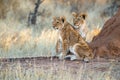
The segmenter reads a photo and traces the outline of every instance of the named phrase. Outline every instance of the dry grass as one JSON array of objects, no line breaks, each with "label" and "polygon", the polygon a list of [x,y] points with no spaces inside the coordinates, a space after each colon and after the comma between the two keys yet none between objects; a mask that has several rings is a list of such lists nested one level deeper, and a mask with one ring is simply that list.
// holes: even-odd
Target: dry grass
[{"label": "dry grass", "polygon": [[[57,32],[53,30],[51,24],[53,15],[54,16],[66,16],[67,20],[72,24],[72,17],[71,12],[75,10],[71,9],[75,9],[77,1],[80,1],[78,0],[72,0],[64,4],[63,0],[60,0],[60,2],[56,2],[55,0],[47,0],[42,4],[40,6],[39,11],[43,14],[37,17],[37,25],[34,26],[32,25],[28,27],[27,24],[27,18],[30,11],[33,11],[34,7],[34,4],[35,0],[23,0],[25,1],[17,0],[1,0],[0,3],[0,58],[29,57],[44,56],[48,56],[55,55],[55,45],[57,38]],[[21,67],[21,63],[16,64],[12,64],[12,66],[11,67],[8,63],[8,68],[2,69],[1,68],[2,63],[0,63],[0,80],[49,80],[117,80],[110,77],[111,75],[111,70],[108,71],[108,72],[96,74],[96,71],[87,71],[81,66],[76,75],[71,74],[73,70],[69,69],[67,70],[69,71],[60,70],[55,73],[53,67],[49,67],[52,69],[47,71],[41,68],[36,68],[37,65],[33,64],[29,64],[35,66],[32,68],[27,68]],[[97,14],[107,6],[97,7],[97,4],[91,8],[90,9],[86,9],[87,4],[86,4],[78,11],[86,10],[90,10],[84,12],[88,12],[89,15],[88,20],[90,27],[91,31],[88,33],[90,33],[87,37],[87,41],[91,41],[93,36],[98,34],[100,30],[100,28],[95,28],[99,23],[99,26],[103,26],[104,22],[102,18],[100,18],[100,14]],[[102,0],[97,0],[99,2],[102,4],[106,3],[101,1]],[[70,3],[74,3],[71,1],[76,1],[73,5]],[[77,5],[78,8],[82,6]],[[92,79],[91,76],[95,78]],[[84,2],[84,0],[81,0],[82,1]]]},{"label": "dry grass", "polygon": [[30,29],[26,29],[22,30],[18,32],[5,32],[1,34],[0,39],[1,52],[0,56],[3,57],[25,57],[29,56],[27,57],[38,56],[48,56],[53,55],[53,52],[55,55],[54,51],[55,45],[57,38],[57,33],[53,30],[47,29],[49,30],[43,30],[40,35],[34,36],[32,34],[32,30]]},{"label": "dry grass", "polygon": [[88,32],[86,37],[86,41],[89,42],[91,42],[93,38],[99,34],[101,30],[102,29],[98,26]]},{"label": "dry grass", "polygon": [[[34,7],[33,1],[26,0],[26,1],[27,2],[18,0],[19,1],[12,0],[8,5],[9,1],[6,3],[2,0],[1,6],[3,6],[0,8],[4,8],[5,11],[6,9],[5,4],[6,4],[8,8],[9,5],[8,12],[4,13],[6,14],[6,18],[1,18],[0,21],[0,57],[21,57],[42,56],[46,56],[55,55],[55,45],[57,38],[57,33],[53,30],[52,29],[52,17],[55,16],[61,16],[64,14],[69,22],[72,23],[72,16],[70,10],[71,10],[71,6],[69,5],[61,5],[63,4],[61,1],[61,4],[57,3],[56,2],[56,1],[47,0],[41,4],[39,11],[41,12],[44,10],[46,11],[44,12],[43,12],[41,16],[38,17],[37,21],[37,25],[34,26],[32,25],[28,27],[27,24],[27,17],[30,11],[33,11]],[[87,40],[90,41],[91,41],[94,34],[97,34],[93,32],[95,31],[91,31],[89,36],[87,36]],[[46,7],[46,5],[49,5],[49,7]],[[19,4],[17,7],[16,4]],[[62,11],[62,15],[61,13]],[[2,14],[1,16],[3,16]],[[63,8],[64,7],[66,8]]]},{"label": "dry grass", "polygon": [[[55,68],[53,64],[48,70],[43,67],[37,66],[39,65],[29,63],[29,66],[27,67],[21,67],[24,65],[22,64],[18,62],[19,63],[15,63],[11,65],[8,64],[7,66],[9,67],[5,68],[4,67],[1,71],[0,69],[0,79],[3,80],[34,80],[32,79],[37,80],[119,80],[120,76],[119,78],[119,72],[120,74],[119,69],[120,69],[118,64],[118,66],[113,63],[108,67],[108,70],[97,70],[96,72],[96,68],[92,69],[91,67],[91,69],[87,69],[87,66],[85,64],[80,66],[80,67],[77,71],[76,73],[73,69],[69,68],[64,67],[66,66],[62,66],[60,70],[58,69],[57,71],[57,67]],[[30,66],[32,65],[33,67]],[[97,64],[96,66],[98,66]]]}]

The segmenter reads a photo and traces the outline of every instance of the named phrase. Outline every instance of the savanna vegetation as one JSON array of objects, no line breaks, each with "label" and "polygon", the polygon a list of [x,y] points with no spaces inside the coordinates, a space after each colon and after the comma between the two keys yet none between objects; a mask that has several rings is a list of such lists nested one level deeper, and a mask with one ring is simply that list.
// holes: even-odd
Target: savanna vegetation
[{"label": "savanna vegetation", "polygon": [[[35,25],[29,24],[28,19],[30,11],[32,13],[34,12],[35,4],[38,0],[0,0],[0,58],[16,58],[29,57],[52,56],[56,55],[55,50],[55,45],[57,38],[57,32],[53,30],[52,25],[52,20],[53,16],[63,16],[63,14],[72,25],[72,12],[85,12],[88,14],[87,21],[87,26],[89,27],[90,31],[88,37],[88,38],[91,42],[93,35],[97,33],[92,30],[96,29],[101,29],[106,20],[107,20],[117,11],[117,5],[118,7],[120,5],[119,0],[115,0],[116,5],[116,7],[112,7],[110,6],[114,5],[114,0],[45,0],[41,3],[39,7],[38,12],[36,23]],[[75,78],[76,76],[71,75],[71,70],[66,71],[68,72],[63,71],[65,70],[59,71],[55,74],[54,73],[51,66],[51,70],[47,71],[41,68],[40,69],[35,67],[27,69],[22,67],[20,63],[14,64],[12,66],[8,64],[8,67],[4,69],[1,68],[2,64],[2,62],[0,62],[0,80],[50,80],[87,80],[115,80],[119,80],[119,79],[112,77],[111,79],[111,73],[113,69],[110,69],[114,67],[109,67],[109,71],[95,75],[94,79],[92,79],[89,75],[85,76],[83,75],[87,73],[81,65],[80,69],[78,71],[77,76],[79,76],[79,78]],[[90,72],[90,75],[94,76],[95,72],[96,71]],[[115,74],[120,74],[120,70]],[[34,64],[29,64],[32,65],[37,66]],[[111,11],[113,12],[111,14],[110,10]],[[85,79],[81,78],[86,77]]]}]

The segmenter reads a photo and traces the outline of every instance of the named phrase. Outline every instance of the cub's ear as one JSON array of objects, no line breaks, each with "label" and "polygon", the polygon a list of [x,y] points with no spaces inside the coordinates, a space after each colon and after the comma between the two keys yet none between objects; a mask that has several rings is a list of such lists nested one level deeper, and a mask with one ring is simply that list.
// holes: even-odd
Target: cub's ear
[{"label": "cub's ear", "polygon": [[86,19],[87,15],[86,13],[82,13],[81,16],[84,20]]},{"label": "cub's ear", "polygon": [[65,16],[61,16],[60,18],[63,23],[67,20],[66,19]]},{"label": "cub's ear", "polygon": [[76,17],[77,15],[77,13],[76,12],[72,12],[73,17]]}]

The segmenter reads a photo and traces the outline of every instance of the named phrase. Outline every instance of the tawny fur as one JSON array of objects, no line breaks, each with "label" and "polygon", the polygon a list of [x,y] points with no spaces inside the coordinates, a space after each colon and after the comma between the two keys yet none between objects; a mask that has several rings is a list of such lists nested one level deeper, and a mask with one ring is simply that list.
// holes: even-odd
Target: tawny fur
[{"label": "tawny fur", "polygon": [[83,60],[87,58],[87,59],[91,60],[93,58],[93,54],[92,51],[88,45],[81,36],[78,31],[75,30],[71,24],[66,21],[65,17],[54,17],[52,24],[54,29],[58,30],[59,38],[57,41],[56,48],[56,52],[60,54],[59,58],[62,59],[64,59],[67,55],[67,54],[69,51],[75,55],[76,59],[78,59]]},{"label": "tawny fur", "polygon": [[77,13],[73,12],[72,14],[74,18],[73,19],[74,28],[79,32],[84,39],[86,39],[86,36],[89,30],[86,24],[86,20],[87,14],[85,13]]},{"label": "tawny fur", "polygon": [[77,13],[73,12],[72,14],[74,18],[73,17],[73,22],[75,30],[77,30],[81,35],[84,39],[84,40],[88,42],[92,41],[93,37],[98,35],[101,29],[100,28],[96,28],[91,31],[89,29],[87,26],[86,20],[87,16],[87,14],[85,13]]}]

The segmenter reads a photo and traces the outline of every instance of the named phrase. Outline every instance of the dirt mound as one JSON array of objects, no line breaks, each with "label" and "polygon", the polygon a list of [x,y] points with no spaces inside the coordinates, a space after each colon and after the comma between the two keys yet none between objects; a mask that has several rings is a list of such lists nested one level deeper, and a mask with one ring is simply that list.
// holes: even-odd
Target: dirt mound
[{"label": "dirt mound", "polygon": [[108,58],[115,58],[120,57],[120,8],[117,13],[104,24],[103,28],[99,34],[98,36],[94,37],[94,38],[90,44],[91,48],[92,46],[93,51],[97,57],[98,56]]}]

